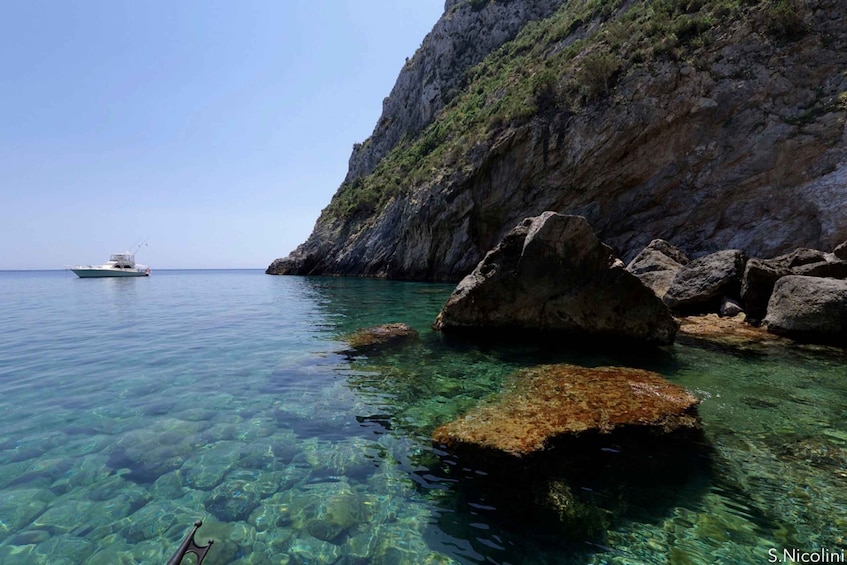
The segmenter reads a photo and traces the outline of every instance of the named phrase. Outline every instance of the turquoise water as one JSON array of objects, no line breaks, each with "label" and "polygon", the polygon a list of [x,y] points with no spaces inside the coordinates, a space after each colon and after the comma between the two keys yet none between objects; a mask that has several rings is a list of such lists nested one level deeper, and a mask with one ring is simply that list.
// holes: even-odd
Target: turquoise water
[{"label": "turquoise water", "polygon": [[[766,563],[771,549],[840,551],[847,543],[847,357],[831,350],[758,348],[732,350],[690,342],[655,351],[587,350],[570,342],[514,345],[445,339],[428,328],[452,287],[369,280],[264,276],[260,271],[160,271],[145,279],[78,279],[66,272],[2,272],[0,283],[0,564],[88,564],[165,563],[196,519],[204,520],[197,541],[216,540],[205,563]],[[602,516],[602,528],[584,533],[571,522],[554,520],[528,495],[518,510],[504,505],[510,493],[534,493],[531,474],[517,475],[504,485],[486,479],[486,472],[432,451],[430,432],[496,391],[503,377],[515,369],[542,362],[628,365],[656,370],[700,397],[706,449],[657,477],[626,467],[601,480],[573,485],[589,516]],[[421,340],[408,346],[364,356],[348,352],[342,337],[360,327],[400,320],[420,330]]]}]

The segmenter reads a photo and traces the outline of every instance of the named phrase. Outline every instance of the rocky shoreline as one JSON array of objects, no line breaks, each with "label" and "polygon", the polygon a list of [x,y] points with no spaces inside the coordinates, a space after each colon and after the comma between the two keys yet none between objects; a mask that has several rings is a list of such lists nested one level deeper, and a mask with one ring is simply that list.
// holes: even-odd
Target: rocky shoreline
[{"label": "rocky shoreline", "polygon": [[[457,285],[432,326],[444,334],[497,335],[509,341],[542,334],[554,344],[575,347],[583,340],[607,346],[624,342],[655,346],[672,345],[677,335],[739,347],[769,342],[781,347],[807,342],[846,347],[847,335],[847,243],[830,252],[803,248],[772,258],[750,258],[742,249],[722,250],[693,260],[667,241],[655,239],[626,266],[598,237],[585,218],[549,212],[523,220]],[[695,468],[708,467],[711,449],[702,432],[696,396],[658,374],[630,367],[581,367],[563,363],[523,368],[508,376],[500,392],[436,428],[430,435],[436,452],[447,467],[483,470],[483,478],[473,476],[469,488],[482,489],[505,506],[532,517],[534,510],[586,536],[602,538],[610,512],[579,493],[576,487],[595,474],[608,474],[609,485],[626,484],[626,475],[673,477],[683,460]],[[374,355],[415,342],[419,336],[410,326],[394,323],[360,330],[346,338],[354,354]],[[522,475],[520,490],[504,488]]]},{"label": "rocky shoreline", "polygon": [[830,252],[804,248],[772,258],[750,258],[743,250],[724,250],[689,261],[681,251],[664,240],[654,240],[626,267],[657,294],[676,316],[714,314],[724,317],[743,315],[747,323],[756,327],[762,326],[769,332],[799,341],[847,347],[847,242]]},{"label": "rocky shoreline", "polygon": [[799,341],[847,347],[847,242],[830,252],[804,248],[772,258],[751,258],[740,249],[721,250],[692,260],[667,241],[655,239],[625,267],[608,246],[599,240],[585,218],[549,212],[522,221],[460,282],[436,319],[434,328],[447,332],[465,331],[510,333],[530,331],[633,340],[659,345],[673,344],[681,317],[714,314],[724,317],[743,316],[748,324]]}]

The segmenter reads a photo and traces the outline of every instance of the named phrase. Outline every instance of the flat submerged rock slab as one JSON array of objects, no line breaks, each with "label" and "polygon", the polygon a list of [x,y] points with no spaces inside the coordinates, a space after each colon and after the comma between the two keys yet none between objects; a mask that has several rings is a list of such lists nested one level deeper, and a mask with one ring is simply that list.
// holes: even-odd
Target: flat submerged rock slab
[{"label": "flat submerged rock slab", "polygon": [[772,343],[786,346],[790,344],[789,340],[768,332],[764,326],[754,326],[747,323],[744,314],[731,317],[721,317],[716,314],[706,314],[708,315],[684,317],[680,319],[680,336],[709,341],[729,345],[746,345],[762,343]]},{"label": "flat submerged rock slab", "polygon": [[615,367],[589,368],[560,364],[541,366],[520,370],[510,376],[502,391],[494,401],[478,406],[460,418],[436,429],[432,437],[433,441],[451,448],[466,445],[496,450],[520,457],[544,450],[552,439],[589,432],[608,433],[622,426],[646,426],[667,433],[683,427],[699,427],[696,409],[699,400],[682,387],[669,382],[656,373],[639,369]]},{"label": "flat submerged rock slab", "polygon": [[404,343],[418,339],[419,333],[410,326],[404,323],[390,323],[358,330],[344,338],[350,347],[357,351],[369,351],[380,348]]}]

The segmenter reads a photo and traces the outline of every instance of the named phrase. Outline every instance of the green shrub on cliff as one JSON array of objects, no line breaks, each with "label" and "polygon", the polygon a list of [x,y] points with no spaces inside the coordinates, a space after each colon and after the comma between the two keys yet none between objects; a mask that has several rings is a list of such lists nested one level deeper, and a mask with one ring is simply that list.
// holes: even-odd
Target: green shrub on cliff
[{"label": "green shrub on cliff", "polygon": [[766,13],[768,20],[768,30],[774,35],[788,39],[792,39],[803,35],[806,31],[806,25],[803,19],[803,14],[802,5],[799,0],[773,0]]}]

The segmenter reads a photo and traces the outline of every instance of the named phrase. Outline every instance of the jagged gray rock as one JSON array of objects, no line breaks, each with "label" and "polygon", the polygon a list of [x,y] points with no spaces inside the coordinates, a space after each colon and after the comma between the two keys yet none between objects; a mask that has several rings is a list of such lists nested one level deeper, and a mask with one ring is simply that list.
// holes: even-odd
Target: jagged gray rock
[{"label": "jagged gray rock", "polygon": [[775,283],[784,276],[793,275],[832,278],[847,278],[847,262],[838,259],[835,254],[807,248],[800,248],[790,253],[769,259],[750,259],[747,263],[742,279],[741,297],[748,315],[753,322],[764,318]]},{"label": "jagged gray rock", "polygon": [[537,217],[526,219],[513,229],[457,287],[439,314],[434,327],[446,331],[475,329],[482,331],[522,329],[526,330],[599,335],[645,341],[658,344],[672,343],[679,326],[659,298],[623,267],[623,263],[616,259],[611,249],[600,241],[583,217],[567,216],[548,211]]},{"label": "jagged gray rock", "polygon": [[655,239],[627,265],[626,269],[635,275],[660,298],[665,295],[679,269],[690,261],[683,252],[666,241],[661,239]]},{"label": "jagged gray rock", "polygon": [[847,261],[847,240],[845,242],[837,246],[834,251],[834,255],[840,260]]},{"label": "jagged gray rock", "polygon": [[765,317],[767,310],[767,306],[777,280],[792,273],[789,267],[777,261],[753,258],[748,261],[744,271],[740,295],[749,320],[756,323]]},{"label": "jagged gray rock", "polygon": [[747,260],[746,254],[738,249],[721,251],[693,260],[679,270],[663,299],[665,303],[672,311],[682,314],[694,314],[718,312],[723,298],[739,299],[741,280]]},{"label": "jagged gray rock", "polygon": [[832,344],[847,347],[847,281],[828,278],[789,275],[778,280],[768,305],[765,322],[769,331],[800,340]]}]

